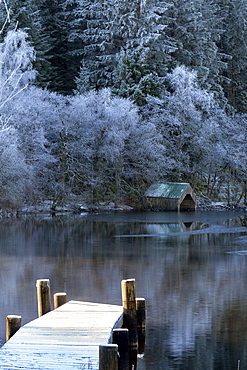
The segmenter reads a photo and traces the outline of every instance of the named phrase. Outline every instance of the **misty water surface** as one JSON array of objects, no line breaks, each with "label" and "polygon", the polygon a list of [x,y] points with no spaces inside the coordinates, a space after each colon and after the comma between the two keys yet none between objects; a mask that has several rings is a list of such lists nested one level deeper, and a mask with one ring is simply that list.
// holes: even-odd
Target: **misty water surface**
[{"label": "misty water surface", "polygon": [[36,280],[42,278],[50,278],[52,294],[59,291],[67,292],[68,299],[117,304],[121,304],[121,279],[136,278],[137,297],[146,297],[147,309],[147,328],[146,349],[144,357],[138,360],[138,370],[189,369],[237,369],[240,363],[240,369],[247,369],[247,212],[233,211],[185,213],[136,212],[73,216],[58,216],[52,219],[39,216],[0,223],[0,285],[0,338],[3,345],[5,334],[5,317],[10,314],[22,315],[23,324],[37,317]]}]

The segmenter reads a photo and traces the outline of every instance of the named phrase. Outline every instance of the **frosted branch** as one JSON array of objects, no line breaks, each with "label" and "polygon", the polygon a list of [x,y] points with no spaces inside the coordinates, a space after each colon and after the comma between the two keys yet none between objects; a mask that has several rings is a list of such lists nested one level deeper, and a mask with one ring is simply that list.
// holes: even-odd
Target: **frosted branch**
[{"label": "frosted branch", "polygon": [[27,83],[24,87],[19,90],[15,92],[14,92],[8,96],[9,97],[5,99],[0,105],[0,109],[9,101],[19,94],[29,86]]},{"label": "frosted branch", "polygon": [[2,33],[7,23],[10,23],[10,12],[7,5],[6,0],[0,0],[0,3],[3,2],[5,7],[6,13],[6,17],[3,25],[0,31],[0,35]]}]

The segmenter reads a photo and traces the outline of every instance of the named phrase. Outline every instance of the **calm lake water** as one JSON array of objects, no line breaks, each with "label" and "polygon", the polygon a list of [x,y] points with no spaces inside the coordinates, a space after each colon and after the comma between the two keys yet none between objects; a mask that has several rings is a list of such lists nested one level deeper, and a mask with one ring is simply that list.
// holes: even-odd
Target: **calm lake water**
[{"label": "calm lake water", "polygon": [[51,293],[66,291],[68,299],[117,304],[121,304],[121,279],[135,278],[137,297],[146,297],[147,311],[147,331],[145,355],[138,360],[138,370],[195,369],[247,369],[247,212],[233,211],[219,211],[199,212],[188,213],[136,212],[73,216],[58,216],[52,219],[37,217],[0,222],[0,333],[1,345],[5,340],[5,317],[10,314],[22,315],[23,324],[37,317],[36,279],[49,278],[51,283]]}]

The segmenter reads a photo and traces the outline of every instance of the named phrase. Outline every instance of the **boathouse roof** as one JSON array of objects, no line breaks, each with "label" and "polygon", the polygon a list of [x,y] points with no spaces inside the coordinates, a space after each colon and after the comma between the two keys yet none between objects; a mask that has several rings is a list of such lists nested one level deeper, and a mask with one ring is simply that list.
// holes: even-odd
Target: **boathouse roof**
[{"label": "boathouse roof", "polygon": [[173,199],[178,199],[180,198],[187,187],[190,186],[188,183],[184,183],[166,182],[157,182],[152,184],[146,192],[145,195],[147,197],[155,197]]},{"label": "boathouse roof", "polygon": [[148,189],[145,194],[146,199],[149,206],[154,210],[168,211],[194,210],[196,209],[196,196],[192,188],[189,183],[165,182],[154,182]]}]

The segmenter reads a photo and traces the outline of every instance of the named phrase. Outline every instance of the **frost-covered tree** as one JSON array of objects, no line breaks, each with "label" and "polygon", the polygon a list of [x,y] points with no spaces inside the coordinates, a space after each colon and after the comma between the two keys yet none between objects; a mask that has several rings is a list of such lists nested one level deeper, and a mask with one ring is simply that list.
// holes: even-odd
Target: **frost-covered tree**
[{"label": "frost-covered tree", "polygon": [[150,120],[139,119],[138,124],[132,129],[129,140],[126,146],[125,152],[126,170],[125,177],[131,181],[130,183],[135,191],[141,190],[140,196],[146,190],[147,184],[153,183],[153,181],[166,178],[169,166],[169,160],[166,156],[166,148],[162,139],[162,136],[157,129],[155,124]]},{"label": "frost-covered tree", "polygon": [[112,99],[108,90],[103,90],[100,92],[91,92],[87,95],[75,97],[72,102],[70,109],[70,125],[67,129],[66,156],[74,158],[76,166],[70,172],[76,171],[81,179],[81,186],[91,186],[94,198],[98,199],[100,194],[104,188],[113,193],[120,191],[118,186],[123,169],[123,151],[125,146],[125,142],[129,136],[131,127],[136,124],[138,117],[136,109],[130,102],[117,98]]},{"label": "frost-covered tree", "polygon": [[247,155],[246,143],[247,135],[247,126],[246,115],[237,115],[232,117],[224,117],[221,123],[221,133],[220,140],[221,150],[221,164],[217,166],[215,178],[216,180],[214,185],[218,187],[221,191],[221,192],[226,194],[227,201],[234,204],[239,203],[243,198],[246,204],[247,179],[246,175]]},{"label": "frost-covered tree", "polygon": [[175,51],[176,47],[172,38],[167,35],[166,30],[168,23],[167,11],[170,5],[163,1],[148,0],[144,2],[139,0],[132,3],[125,1],[121,3],[119,14],[120,36],[122,40],[121,50],[118,54],[119,63],[115,73],[115,88],[118,95],[125,97],[129,97],[139,105],[145,104],[145,96],[150,95],[159,96],[161,91],[161,87],[164,80],[163,78],[167,73],[171,59],[170,53]]},{"label": "frost-covered tree", "polygon": [[242,199],[246,205],[247,203],[247,178],[246,174],[247,160],[247,149],[246,145],[247,137],[247,117],[245,113],[240,115],[236,115],[233,120],[234,129],[233,131],[233,135],[231,139],[232,149],[232,158],[236,161],[234,171],[233,170],[235,184],[237,181],[238,189],[238,194],[234,193],[234,182],[232,187],[233,191],[234,201],[239,204]]},{"label": "frost-covered tree", "polygon": [[[36,76],[32,67],[32,62],[35,57],[34,51],[27,42],[27,34],[22,31],[9,31],[0,46],[0,108],[1,124],[0,128],[1,138],[1,164],[7,168],[1,170],[2,176],[0,180],[0,184],[6,191],[5,195],[13,200],[14,195],[21,200],[20,194],[24,189],[27,184],[25,178],[21,179],[23,175],[28,180],[29,179],[28,172],[31,176],[32,167],[25,162],[25,157],[21,150],[21,142],[18,133],[13,123],[12,114],[15,110],[14,100],[23,92],[30,82]],[[6,187],[9,187],[8,192]]]},{"label": "frost-covered tree", "polygon": [[211,116],[215,114],[217,107],[212,95],[199,87],[196,72],[189,70],[186,67],[182,66],[174,69],[174,71],[166,76],[170,87],[170,91],[165,90],[162,99],[154,98],[149,97],[149,103],[143,110],[143,114],[156,124],[157,129],[162,135],[166,151],[168,175],[171,180],[179,181],[184,180],[189,181],[195,186],[198,180],[198,176],[201,177],[206,165],[205,163],[209,150],[211,151],[213,143],[215,126],[211,127],[214,121],[210,121]]},{"label": "frost-covered tree", "polygon": [[[49,38],[43,31],[41,14],[39,8],[39,2],[32,0],[8,0],[8,22],[5,23],[5,26],[1,35],[1,42],[9,31],[20,30],[25,31],[27,35],[27,39],[30,45],[35,49],[36,57],[33,63],[34,68],[37,72],[35,81],[37,85],[45,87],[48,85],[51,72],[50,64],[48,55],[50,48],[49,41],[48,43]],[[0,2],[0,12],[3,12],[5,7],[4,2]]]},{"label": "frost-covered tree", "polygon": [[[117,22],[115,18],[116,8],[118,1],[114,0],[104,1],[94,0],[90,3],[86,0],[76,0],[77,5],[74,11],[75,17],[71,22],[70,40],[76,47],[74,51],[75,55],[80,55],[82,64],[81,72],[79,78],[84,79],[83,72],[86,71],[91,88],[99,89],[104,87],[111,86],[113,77],[112,75],[116,62],[116,54],[119,50],[121,41],[118,35],[119,32]],[[76,83],[79,83],[78,78]]]},{"label": "frost-covered tree", "polygon": [[223,8],[219,10],[215,1],[209,0],[197,0],[193,1],[181,0],[171,0],[172,5],[169,10],[170,20],[167,31],[169,35],[175,39],[177,48],[172,55],[174,65],[182,64],[197,71],[198,78],[202,86],[209,91],[214,92],[215,97],[222,106],[226,105],[222,84],[224,77],[223,73],[226,68],[229,57],[223,50],[219,50],[217,43],[221,35],[224,31],[221,13],[224,11]]},{"label": "frost-covered tree", "polygon": [[134,191],[134,195],[138,194],[138,190],[142,185],[150,182],[159,177],[163,171],[165,162],[163,158],[164,149],[154,124],[148,121],[142,121],[135,105],[127,99],[112,97],[109,90],[105,89],[98,92],[94,91],[72,97],[67,97],[34,87],[30,87],[19,93],[11,102],[13,110],[9,122],[15,129],[20,145],[21,154],[27,163],[33,170],[32,192],[37,198],[42,195],[53,199],[54,205],[61,201],[70,193],[79,194],[86,193],[92,201],[115,199],[116,205],[123,196]]},{"label": "frost-covered tree", "polygon": [[[247,97],[246,93],[247,89],[247,23],[247,8],[246,1],[242,0],[234,0],[232,1],[219,1],[221,11],[219,10],[220,15],[223,19],[222,22],[224,25],[224,31],[219,40],[218,45],[222,53],[228,54],[232,57],[228,61],[224,79],[222,84],[224,88],[225,94],[230,105],[239,112],[247,113]],[[223,8],[224,10],[222,15]]]},{"label": "frost-covered tree", "polygon": [[172,136],[175,147],[172,148],[176,150],[176,155],[178,159],[178,175],[179,171],[183,178],[186,173],[186,177],[193,179],[193,175],[197,172],[196,169],[198,164],[202,165],[202,159],[205,153],[204,152],[205,146],[203,142],[205,138],[204,133],[204,128],[210,115],[211,110],[215,103],[212,95],[198,86],[197,77],[196,73],[189,70],[182,66],[176,68],[172,73],[167,76],[168,81],[171,87],[172,91],[167,102],[167,108],[169,113],[169,117],[174,124]]},{"label": "frost-covered tree", "polygon": [[1,120],[0,123],[0,208],[10,209],[9,208],[15,209],[19,207],[26,198],[31,188],[31,181],[33,180],[32,173],[32,167],[26,163],[25,158],[20,149],[17,131]]},{"label": "frost-covered tree", "polygon": [[0,45],[0,109],[4,108],[4,105],[16,96],[19,92],[27,87],[30,82],[34,79],[35,75],[32,64],[35,58],[34,50],[27,41],[27,34],[23,31],[19,30],[17,31],[9,31],[4,40]]},{"label": "frost-covered tree", "polygon": [[92,88],[98,89],[104,87],[110,87],[114,84],[114,92],[123,97],[131,97],[136,101],[144,101],[146,95],[151,93],[159,95],[162,79],[167,71],[167,65],[170,60],[169,53],[175,49],[171,39],[167,36],[165,31],[167,24],[166,11],[168,7],[166,3],[153,0],[143,1],[137,0],[132,2],[126,1],[113,0],[106,2],[95,0],[90,5],[84,0],[78,0],[78,5],[76,9],[77,22],[73,21],[72,25],[78,27],[71,32],[71,40],[81,40],[82,46],[82,68],[77,82],[81,87],[85,79],[84,72]]},{"label": "frost-covered tree", "polygon": [[208,93],[199,86],[196,72],[182,66],[174,69],[173,73],[166,75],[169,83],[169,90],[165,90],[162,98],[148,97],[148,104],[142,108],[142,115],[155,124],[158,132],[162,134],[166,160],[166,178],[175,181],[188,181],[206,195],[213,199],[219,199],[219,195],[230,202],[239,201],[246,196],[246,176],[245,172],[246,162],[246,119],[245,115],[228,116],[224,110],[220,108],[212,93]]},{"label": "frost-covered tree", "polygon": [[6,25],[10,23],[10,15],[9,8],[8,4],[6,0],[1,0],[0,3],[0,36],[0,40],[1,40],[5,31]]},{"label": "frost-covered tree", "polygon": [[41,194],[51,195],[50,190],[55,187],[54,175],[52,171],[55,164],[55,160],[51,153],[51,148],[48,140],[49,126],[58,124],[58,120],[56,116],[55,104],[51,104],[50,93],[46,90],[35,87],[29,87],[16,96],[12,101],[11,105],[13,108],[12,113],[9,119],[9,123],[14,127],[18,136],[20,145],[20,149],[25,159],[26,163],[32,166],[34,178],[33,179],[33,194],[38,197]]},{"label": "frost-covered tree", "polygon": [[78,76],[75,78],[76,88],[74,91],[75,94],[83,94],[88,91],[91,90],[90,76],[90,72],[88,68],[84,66],[84,62],[82,62],[80,67],[80,71]]},{"label": "frost-covered tree", "polygon": [[162,89],[162,85],[163,79],[150,69],[147,64],[145,60],[140,60],[133,55],[128,55],[122,52],[118,66],[116,70],[116,76],[114,84],[113,90],[115,94],[124,98],[129,98],[139,106],[142,106],[146,104],[146,99],[147,95],[158,96],[161,94]]},{"label": "frost-covered tree", "polygon": [[88,191],[93,201],[97,201],[101,199],[115,199],[116,204],[121,197],[137,185],[140,186],[143,182],[152,180],[159,172],[164,162],[161,158],[164,151],[162,146],[159,142],[158,136],[154,125],[148,122],[141,122],[136,108],[129,100],[116,97],[112,97],[108,89],[104,89],[98,92],[92,91],[86,94],[69,97],[50,96],[51,101],[57,101],[52,110],[57,114],[51,113],[46,133],[48,143],[47,147],[51,147],[55,162],[54,169],[58,183],[63,184],[60,188],[60,195],[70,192],[78,194]]}]

